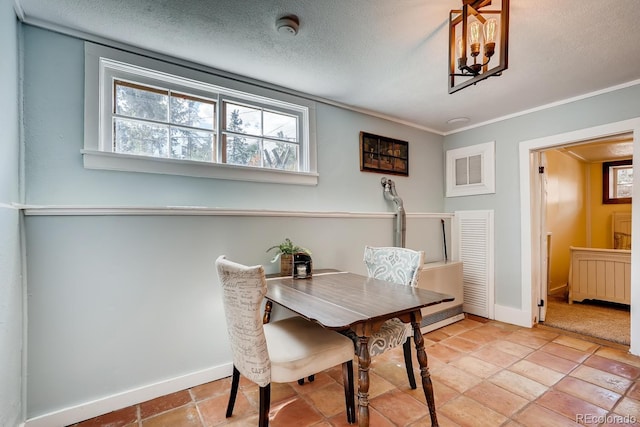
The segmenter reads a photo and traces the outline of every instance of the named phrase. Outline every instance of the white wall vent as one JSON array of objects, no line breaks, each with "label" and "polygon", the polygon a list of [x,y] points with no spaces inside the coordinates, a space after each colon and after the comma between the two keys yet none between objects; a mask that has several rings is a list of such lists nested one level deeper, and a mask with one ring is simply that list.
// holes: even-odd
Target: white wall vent
[{"label": "white wall vent", "polygon": [[491,209],[481,211],[455,211],[454,228],[455,237],[452,242],[453,252],[458,260],[463,261],[463,311],[472,314],[491,319],[494,318],[494,238],[493,234],[494,226],[494,213]]}]

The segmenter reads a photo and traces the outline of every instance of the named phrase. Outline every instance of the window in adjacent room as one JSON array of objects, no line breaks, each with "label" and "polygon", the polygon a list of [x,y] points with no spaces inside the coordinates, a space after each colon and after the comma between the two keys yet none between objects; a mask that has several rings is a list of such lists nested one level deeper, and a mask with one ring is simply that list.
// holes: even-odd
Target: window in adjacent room
[{"label": "window in adjacent room", "polygon": [[201,71],[88,43],[85,49],[85,148],[83,152],[85,168],[183,175],[249,181],[316,185],[317,181],[314,129],[314,102]]},{"label": "window in adjacent room", "polygon": [[603,204],[614,204],[631,203],[632,198],[633,178],[633,171],[632,160],[627,160],[616,161],[603,163]]}]

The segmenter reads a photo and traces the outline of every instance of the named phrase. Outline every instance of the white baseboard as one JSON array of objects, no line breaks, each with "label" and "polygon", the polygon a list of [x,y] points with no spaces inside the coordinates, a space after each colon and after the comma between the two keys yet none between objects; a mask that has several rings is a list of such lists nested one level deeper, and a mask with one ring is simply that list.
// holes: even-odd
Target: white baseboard
[{"label": "white baseboard", "polygon": [[550,295],[563,292],[566,292],[568,288],[568,284],[566,283],[564,283],[559,285],[548,289],[547,294]]},{"label": "white baseboard", "polygon": [[530,328],[533,326],[531,317],[529,313],[522,310],[511,307],[503,306],[496,304],[494,306],[494,318],[499,321],[512,324],[519,326]]},{"label": "white baseboard", "polygon": [[232,363],[210,368],[123,392],[92,401],[25,420],[23,427],[56,427],[69,425],[120,409],[172,393],[232,375]]}]

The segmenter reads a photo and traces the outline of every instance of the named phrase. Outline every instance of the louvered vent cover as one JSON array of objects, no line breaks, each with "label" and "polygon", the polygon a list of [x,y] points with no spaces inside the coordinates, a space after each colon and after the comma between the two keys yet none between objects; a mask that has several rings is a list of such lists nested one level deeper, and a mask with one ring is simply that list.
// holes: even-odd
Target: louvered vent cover
[{"label": "louvered vent cover", "polygon": [[458,250],[459,258],[463,263],[463,311],[472,314],[493,319],[493,314],[491,308],[493,304],[493,261],[493,211],[456,211],[457,230],[459,246]]}]

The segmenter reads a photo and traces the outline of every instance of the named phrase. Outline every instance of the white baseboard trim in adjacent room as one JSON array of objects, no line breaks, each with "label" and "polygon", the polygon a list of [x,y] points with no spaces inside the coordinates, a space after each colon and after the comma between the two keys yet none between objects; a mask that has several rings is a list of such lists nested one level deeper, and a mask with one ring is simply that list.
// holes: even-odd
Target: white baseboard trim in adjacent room
[{"label": "white baseboard trim in adjacent room", "polygon": [[232,375],[232,363],[206,369],[145,386],[123,392],[50,413],[27,419],[23,427],[41,427],[64,426],[69,425],[117,410],[185,389],[226,377]]}]

